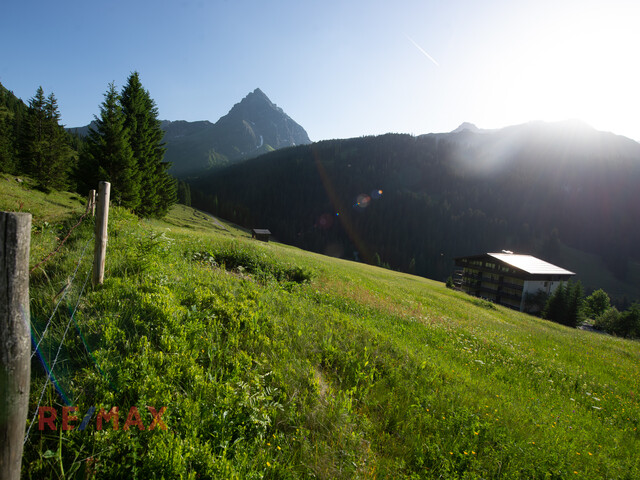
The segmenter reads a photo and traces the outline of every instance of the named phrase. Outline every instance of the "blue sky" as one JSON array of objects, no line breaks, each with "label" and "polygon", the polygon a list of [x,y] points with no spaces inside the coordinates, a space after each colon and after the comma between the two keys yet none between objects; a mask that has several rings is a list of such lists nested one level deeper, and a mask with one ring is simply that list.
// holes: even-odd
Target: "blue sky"
[{"label": "blue sky", "polygon": [[121,86],[131,71],[139,70],[143,84],[157,103],[161,119],[215,121],[257,86],[307,130],[312,140],[398,132],[415,134],[450,131],[466,120],[486,129],[537,120],[551,121],[578,118],[595,127],[640,140],[640,70],[637,49],[640,44],[640,2],[629,0],[574,0],[394,1],[212,1],[198,0],[61,1],[21,0],[3,4],[0,27],[0,83],[27,102],[39,85],[57,96],[65,126],[86,125],[97,113],[109,81]]}]

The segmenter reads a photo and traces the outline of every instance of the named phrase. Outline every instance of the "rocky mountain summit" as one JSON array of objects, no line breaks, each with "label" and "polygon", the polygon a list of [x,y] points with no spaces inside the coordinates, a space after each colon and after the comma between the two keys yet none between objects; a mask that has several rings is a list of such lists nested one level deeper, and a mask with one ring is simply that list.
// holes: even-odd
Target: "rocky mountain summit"
[{"label": "rocky mountain summit", "polygon": [[167,144],[166,160],[172,162],[171,173],[178,177],[187,177],[201,174],[206,171],[219,167],[224,166],[271,151],[286,147],[312,143],[305,130],[267,97],[258,87],[230,109],[230,111],[215,123],[207,122],[164,121],[162,127],[165,131],[165,140]]}]

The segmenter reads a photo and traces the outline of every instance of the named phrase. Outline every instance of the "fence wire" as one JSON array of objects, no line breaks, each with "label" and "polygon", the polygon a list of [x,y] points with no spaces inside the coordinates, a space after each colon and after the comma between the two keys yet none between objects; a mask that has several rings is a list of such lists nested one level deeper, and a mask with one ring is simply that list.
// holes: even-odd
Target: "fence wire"
[{"label": "fence wire", "polygon": [[37,406],[36,406],[34,415],[26,433],[23,444],[26,444],[32,427],[36,419],[44,394],[53,374],[54,369],[59,357],[63,344],[72,321],[73,321],[75,315],[89,278],[91,274],[91,269],[89,269],[86,278],[72,314],[68,322],[57,350],[55,358],[49,371],[44,385],[41,391]]},{"label": "fence wire", "polygon": [[87,241],[84,247],[79,260],[73,273],[71,277],[69,277],[67,284],[63,287],[63,291],[57,295],[61,296],[60,297],[54,308],[54,309],[46,324],[45,328],[40,336],[40,340],[35,344],[33,352],[30,358],[33,358],[37,352],[40,345],[43,340],[59,306],[66,295],[70,290],[79,268],[81,262],[85,254],[88,245],[93,238],[91,236]]},{"label": "fence wire", "polygon": [[49,260],[53,255],[57,253],[70,236],[73,231],[78,227],[87,216],[89,212],[87,210],[80,218],[78,222],[72,227],[64,238],[59,244],[56,249],[51,252],[46,256],[37,264],[29,272],[32,273],[39,267]]}]

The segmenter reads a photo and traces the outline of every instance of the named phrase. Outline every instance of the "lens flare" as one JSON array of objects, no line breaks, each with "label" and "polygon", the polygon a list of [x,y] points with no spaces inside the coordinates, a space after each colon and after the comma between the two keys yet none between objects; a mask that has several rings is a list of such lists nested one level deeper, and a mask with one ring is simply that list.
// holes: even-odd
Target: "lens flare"
[{"label": "lens flare", "polygon": [[332,215],[328,213],[323,213],[318,219],[316,223],[317,226],[322,229],[328,229],[332,227],[334,222],[333,216]]},{"label": "lens flare", "polygon": [[357,201],[356,206],[357,206],[364,209],[364,208],[368,207],[371,201],[371,197],[368,195],[364,194],[360,194],[359,196],[358,194]]}]

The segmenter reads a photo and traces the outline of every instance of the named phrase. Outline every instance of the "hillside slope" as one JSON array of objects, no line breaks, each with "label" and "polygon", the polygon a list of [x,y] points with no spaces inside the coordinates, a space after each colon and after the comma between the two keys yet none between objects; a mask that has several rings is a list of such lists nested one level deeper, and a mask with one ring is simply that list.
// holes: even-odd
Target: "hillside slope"
[{"label": "hillside slope", "polygon": [[[421,136],[393,135],[326,141],[270,153],[228,168],[192,183],[192,203],[248,227],[268,227],[281,241],[314,251],[349,259],[358,258],[373,264],[387,264],[392,268],[444,281],[452,272],[455,257],[505,249],[538,256],[578,273],[588,290],[605,288],[618,302],[640,300],[640,285],[635,281],[640,271],[640,257],[635,246],[640,243],[640,144],[626,138],[596,131],[575,121],[555,124],[533,123],[492,131],[465,129],[446,134],[432,134]],[[567,248],[577,254],[565,255]]]},{"label": "hillside slope", "polygon": [[[98,432],[94,415],[86,431],[39,431],[37,417],[25,447],[24,476],[38,478],[80,477],[101,478],[344,478],[633,478],[640,476],[639,433],[640,344],[584,331],[577,331],[505,309],[445,288],[440,282],[314,254],[280,244],[255,242],[241,230],[217,228],[204,214],[179,206],[163,221],[141,221],[119,208],[111,209],[105,285],[82,292],[82,281],[75,280],[46,334],[42,334],[60,286],[78,264],[78,278],[83,281],[91,266],[80,256],[92,236],[92,224],[83,222],[53,259],[31,274],[31,306],[34,337],[45,337],[34,360],[29,422],[45,382],[43,363],[48,369],[69,324],[53,383],[45,388],[42,404],[62,409],[64,402],[76,406],[81,419],[91,406],[120,408],[120,430],[114,431],[109,424]],[[40,244],[60,231],[50,212],[63,194],[46,197],[21,185],[25,197],[33,198],[32,266],[44,255]],[[122,429],[131,406],[139,406],[145,431]],[[162,418],[168,429],[147,430],[152,418],[145,406],[168,407]],[[0,209],[14,208],[5,191],[16,192],[15,179],[0,179]],[[83,207],[76,199],[66,210],[70,221],[77,219]],[[79,308],[72,322],[70,315],[77,302]]]}]

